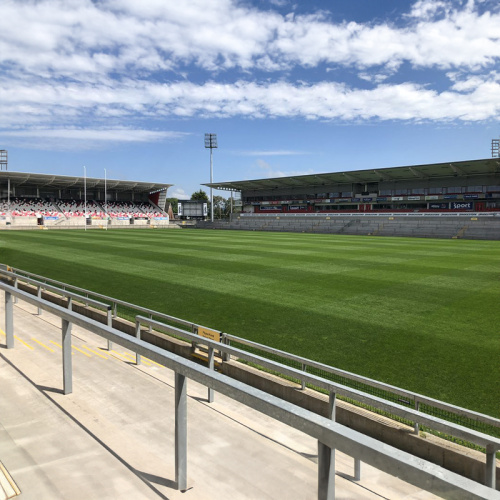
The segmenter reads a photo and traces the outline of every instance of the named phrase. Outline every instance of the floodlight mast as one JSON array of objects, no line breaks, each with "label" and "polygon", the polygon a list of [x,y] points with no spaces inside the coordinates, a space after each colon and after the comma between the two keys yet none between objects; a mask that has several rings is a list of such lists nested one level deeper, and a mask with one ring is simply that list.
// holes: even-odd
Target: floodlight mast
[{"label": "floodlight mast", "polygon": [[[214,133],[205,133],[205,148],[210,148],[210,183],[213,184],[213,149],[218,147],[217,142],[217,135]],[[214,220],[213,193],[213,189],[211,185],[210,190],[211,217],[211,222],[215,221]]]}]

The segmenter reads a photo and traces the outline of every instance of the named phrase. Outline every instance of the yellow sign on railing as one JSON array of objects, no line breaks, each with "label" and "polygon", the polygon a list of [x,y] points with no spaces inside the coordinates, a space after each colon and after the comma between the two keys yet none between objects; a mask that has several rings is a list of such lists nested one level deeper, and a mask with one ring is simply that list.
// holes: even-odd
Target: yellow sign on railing
[{"label": "yellow sign on railing", "polygon": [[220,338],[221,336],[220,332],[206,328],[202,327],[198,327],[198,335],[199,335],[210,340],[220,342]]}]

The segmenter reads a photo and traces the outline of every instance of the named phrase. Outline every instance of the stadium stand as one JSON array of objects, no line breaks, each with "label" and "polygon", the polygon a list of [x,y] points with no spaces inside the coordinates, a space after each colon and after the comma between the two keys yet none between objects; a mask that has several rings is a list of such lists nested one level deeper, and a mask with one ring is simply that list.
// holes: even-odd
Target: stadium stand
[{"label": "stadium stand", "polygon": [[387,168],[376,168],[354,171],[251,180],[211,183],[205,185],[212,188],[241,193],[237,205],[241,214],[224,223],[198,223],[197,227],[268,231],[282,231],[384,236],[410,236],[440,238],[499,239],[498,229],[500,222],[500,163],[497,158],[478,160]]},{"label": "stadium stand", "polygon": [[52,202],[36,198],[37,199],[27,199],[15,198],[10,201],[10,205],[5,199],[0,202],[0,215],[5,215],[10,211],[11,216],[20,217],[35,216],[58,216],[60,213],[56,206]]},{"label": "stadium stand", "polygon": [[294,232],[378,236],[400,236],[430,238],[446,238],[469,239],[500,240],[500,216],[472,216],[467,214],[462,216],[443,215],[439,216],[379,216],[375,217],[365,216],[361,217],[351,216],[338,217],[330,216],[278,216],[274,218],[248,214],[244,216],[234,216],[231,221],[198,222],[195,227],[207,229],[226,229],[256,231]]},{"label": "stadium stand", "polygon": [[173,214],[170,205],[166,199],[166,192],[170,184],[50,175],[4,171],[0,171],[0,227],[27,229],[39,226],[56,228],[90,226],[102,227],[106,226],[135,226],[168,227]]}]

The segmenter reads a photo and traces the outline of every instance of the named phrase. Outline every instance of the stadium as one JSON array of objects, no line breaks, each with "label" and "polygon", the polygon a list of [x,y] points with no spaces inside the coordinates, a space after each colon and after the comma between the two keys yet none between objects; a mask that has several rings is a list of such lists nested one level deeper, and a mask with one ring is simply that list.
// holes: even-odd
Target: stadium
[{"label": "stadium", "polygon": [[[446,498],[492,498],[500,483],[500,426],[497,395],[500,391],[498,372],[498,277],[500,226],[500,165],[496,159],[204,184],[212,188],[241,192],[241,204],[230,220],[198,222],[191,226],[175,221],[167,200],[169,184],[0,171],[2,288],[5,295],[5,349],[30,346],[33,351],[42,340],[13,332],[12,316],[22,313],[12,298],[60,318],[73,323],[108,340],[108,350],[77,344],[85,334],[72,339],[78,349],[109,355],[114,343],[130,350],[120,356],[138,367],[141,357],[174,370],[177,396],[178,372],[209,387],[208,403],[213,402],[213,388],[233,397],[241,387],[230,385],[238,382],[276,398],[276,409],[267,414],[277,414],[290,404],[331,420],[360,436],[360,452],[352,443],[343,447],[339,433],[336,447],[354,457],[354,481],[362,481],[362,463],[371,464]],[[326,498],[332,438],[326,434],[318,452],[318,498]],[[64,394],[71,394],[71,369],[63,347]],[[186,490],[185,462],[176,463],[176,488]],[[429,477],[423,472],[405,472],[415,457],[429,465]],[[377,455],[386,446],[395,448],[382,458]],[[176,458],[187,450],[176,441]],[[364,443],[365,436],[385,446]]]}]

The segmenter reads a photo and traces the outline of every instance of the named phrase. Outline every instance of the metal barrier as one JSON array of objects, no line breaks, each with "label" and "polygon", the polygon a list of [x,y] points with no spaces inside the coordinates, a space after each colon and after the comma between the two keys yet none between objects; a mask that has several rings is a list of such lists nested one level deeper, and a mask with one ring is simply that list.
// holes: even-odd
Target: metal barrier
[{"label": "metal barrier", "polygon": [[[479,422],[496,430],[500,429],[500,419],[462,408],[387,384],[342,370],[232,335],[215,330],[213,332],[221,335],[223,344],[211,341],[196,334],[207,327],[100,294],[16,269],[13,273],[0,269],[0,273],[16,280],[22,279],[36,286],[43,286],[59,294],[64,294],[108,308],[108,326],[112,326],[110,305],[87,298],[91,295],[110,301],[113,305],[114,316],[116,317],[116,304],[124,305],[132,309],[146,313],[149,316],[136,315],[136,337],[140,339],[140,323],[147,324],[150,332],[153,327],[197,345],[205,345],[208,349],[208,365],[213,368],[215,351],[220,351],[223,360],[229,359],[231,355],[301,382],[303,389],[308,383],[311,387],[322,389],[329,393],[334,393],[377,410],[386,412],[388,416],[397,417],[414,423],[415,432],[418,432],[420,425],[426,425],[432,430],[444,433],[485,448],[486,452],[486,484],[494,485],[495,452],[500,448],[500,439],[485,434],[484,429],[474,430],[470,424]],[[434,415],[429,409],[437,409],[453,416],[459,423],[449,421],[442,414]],[[153,319],[153,316],[187,327],[189,332]],[[48,285],[31,276],[62,285],[63,289]],[[231,347],[231,342],[243,346],[248,346],[252,352],[248,352],[241,348]],[[66,290],[68,287],[86,294],[86,297]],[[301,368],[290,367],[283,363],[289,360]],[[214,395],[213,390],[209,388],[208,401],[213,401]],[[281,362],[263,357],[267,355],[277,358],[281,358]],[[405,405],[412,404],[415,409],[400,405],[401,401]],[[140,354],[135,361],[140,364]],[[359,462],[354,466],[359,472]],[[108,340],[108,350],[112,342]]]},{"label": "metal barrier", "polygon": [[[378,469],[428,491],[447,498],[476,499],[500,499],[500,493],[487,487],[373,439],[319,415],[299,407],[169,352],[122,333],[110,327],[4,283],[0,281],[0,289],[5,292],[5,329],[8,350],[14,347],[14,319],[13,296],[60,317],[62,322],[63,366],[63,382],[64,394],[72,393],[71,336],[71,325],[76,325],[173,370],[175,375],[175,482],[178,490],[187,489],[187,396],[186,387],[188,378],[206,386],[308,435],[318,440],[318,499],[335,499],[334,472],[335,449],[360,459]],[[207,338],[203,342],[212,343]],[[332,415],[335,409],[331,404]]]},{"label": "metal barrier", "polygon": [[433,429],[486,448],[487,457],[486,474],[486,485],[495,488],[495,457],[496,451],[500,450],[500,439],[493,437],[436,417],[424,414],[414,409],[404,407],[400,405],[327,380],[318,376],[305,373],[301,370],[285,366],[277,362],[244,351],[240,349],[219,343],[196,335],[145,317],[136,316],[137,330],[140,330],[140,325],[145,324],[158,330],[179,336],[184,336],[187,340],[206,345],[212,352],[212,365],[213,363],[213,351],[218,350],[227,355],[250,362],[256,363],[265,368],[293,378],[299,378],[314,386],[322,389],[328,392],[330,396],[330,401],[334,409],[337,394],[383,410],[407,420],[427,425]]},{"label": "metal barrier", "polygon": [[276,212],[272,214],[258,213],[240,213],[232,216],[231,221],[240,218],[266,218],[287,217],[291,218],[298,217],[308,218],[315,217],[319,218],[324,217],[363,217],[458,217],[499,217],[499,212],[336,212],[323,212],[319,213],[311,212],[294,213]]},{"label": "metal barrier", "polygon": [[[306,383],[304,376],[307,373],[315,374],[322,378],[394,402],[412,406],[421,412],[436,416],[445,420],[450,420],[463,426],[488,434],[492,429],[498,433],[500,429],[500,420],[491,416],[463,408],[388,384],[336,368],[299,356],[233,335],[214,330],[221,335],[225,344],[237,343],[242,352],[247,345],[249,352],[257,353],[261,360],[266,356],[279,360],[282,365],[289,362],[295,367],[299,367],[303,373],[297,372],[294,376],[305,389]],[[192,334],[207,328],[205,326],[111,297],[14,268],[12,272],[0,269],[0,273],[16,280],[22,279],[37,286],[43,282],[45,287],[47,282],[59,285],[59,288],[52,287],[57,293],[70,295],[68,288],[112,303],[113,317],[117,317],[117,305],[125,306],[132,311],[136,311],[147,315],[149,319],[157,318],[186,327]],[[192,343],[202,343],[198,336]],[[415,422],[415,432],[419,431],[418,422]],[[108,313],[108,325],[111,326],[110,319],[110,313]],[[110,307],[98,301],[99,306]],[[81,299],[82,295],[74,295]]]},{"label": "metal barrier", "polygon": [[[248,346],[252,352],[259,351],[264,355],[268,354],[275,358],[282,358],[282,362],[291,361],[296,366],[300,366],[302,371],[312,373],[319,373],[322,378],[334,377],[341,380],[343,384],[365,392],[369,392],[382,398],[406,404],[414,404],[414,408],[424,411],[424,405],[430,408],[435,408],[473,422],[479,422],[500,430],[500,420],[488,415],[463,408],[388,384],[327,365],[239,337],[224,332],[223,337],[228,345],[232,342],[244,347]],[[305,379],[300,376],[296,377],[303,382],[301,387],[305,388]],[[460,422],[463,426],[472,427],[469,422]],[[414,429],[418,433],[418,424]],[[486,432],[483,428],[480,432]],[[371,389],[376,389],[372,393]]]}]

